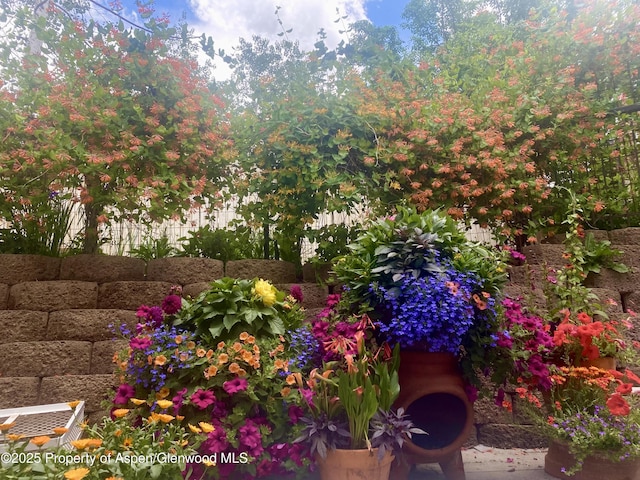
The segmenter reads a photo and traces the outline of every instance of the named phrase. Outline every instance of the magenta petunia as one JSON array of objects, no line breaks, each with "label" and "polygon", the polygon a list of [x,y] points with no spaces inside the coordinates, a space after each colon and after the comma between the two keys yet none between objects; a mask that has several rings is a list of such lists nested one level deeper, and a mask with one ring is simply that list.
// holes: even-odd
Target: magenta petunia
[{"label": "magenta petunia", "polygon": [[304,298],[304,296],[301,288],[300,285],[292,285],[290,289],[290,294],[298,303],[302,303]]},{"label": "magenta petunia", "polygon": [[245,378],[237,377],[238,378],[224,382],[223,388],[228,394],[232,395],[239,392],[247,390],[248,383]]},{"label": "magenta petunia", "polygon": [[199,409],[203,410],[215,403],[216,399],[213,393],[208,390],[199,389],[191,395],[190,400],[191,404],[195,405]]},{"label": "magenta petunia", "polygon": [[172,315],[176,313],[181,310],[182,304],[182,300],[180,296],[176,295],[169,295],[164,298],[161,306],[162,310],[168,315]]},{"label": "magenta petunia", "polygon": [[130,340],[129,345],[131,349],[136,350],[144,350],[148,348],[152,344],[152,340],[148,337],[135,337]]},{"label": "magenta petunia", "polygon": [[132,385],[126,384],[122,384],[117,388],[113,403],[119,405],[123,405],[127,404],[128,400],[135,396],[135,389]]}]

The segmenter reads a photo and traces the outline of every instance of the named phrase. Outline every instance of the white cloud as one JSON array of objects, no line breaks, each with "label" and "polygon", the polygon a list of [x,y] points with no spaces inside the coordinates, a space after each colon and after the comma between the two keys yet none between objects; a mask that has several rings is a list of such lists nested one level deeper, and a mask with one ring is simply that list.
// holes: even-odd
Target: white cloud
[{"label": "white cloud", "polygon": [[[360,20],[366,19],[365,4],[366,0],[188,0],[198,21],[189,21],[190,26],[199,34],[203,33],[213,38],[216,50],[221,48],[228,52],[232,52],[232,47],[238,44],[239,37],[250,40],[253,35],[259,35],[276,41],[283,28],[287,30],[294,29],[287,35],[290,40],[297,40],[303,49],[311,49],[318,38],[318,32],[322,27],[327,35],[326,43],[330,47],[337,45],[345,36],[339,32],[350,23]],[[216,77],[229,75],[223,66],[216,62]],[[281,27],[275,14],[276,6],[280,6],[278,15],[283,25]],[[347,19],[338,23],[334,21],[347,14]]]}]

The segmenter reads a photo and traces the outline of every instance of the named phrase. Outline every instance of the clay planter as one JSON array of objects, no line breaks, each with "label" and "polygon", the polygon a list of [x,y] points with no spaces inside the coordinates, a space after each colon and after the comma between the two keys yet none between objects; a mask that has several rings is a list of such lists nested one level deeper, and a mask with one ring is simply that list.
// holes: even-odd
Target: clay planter
[{"label": "clay planter", "polygon": [[395,464],[391,479],[398,480],[407,478],[411,465],[423,463],[439,463],[447,480],[464,480],[465,476],[460,449],[468,439],[474,427],[474,418],[473,405],[469,400],[465,391],[463,378],[459,370],[457,359],[454,355],[446,353],[433,353],[406,351],[401,351],[399,372],[400,394],[394,406],[403,408],[417,427],[425,431],[427,435],[414,434],[411,441],[406,441],[403,450],[403,462]]},{"label": "clay planter", "polygon": [[562,472],[562,468],[569,469],[575,464],[575,459],[570,452],[567,444],[557,441],[551,440],[548,452],[545,457],[545,472],[554,477],[562,479],[585,480],[640,480],[640,459],[636,458],[617,462],[595,454],[587,457],[584,462],[582,469],[570,477]]},{"label": "clay planter", "polygon": [[390,472],[391,464],[394,458],[388,450],[382,460],[378,460],[378,450],[377,448],[370,451],[366,449],[359,449],[355,450],[343,449],[328,450],[326,458],[322,458],[318,456],[316,460],[319,467],[320,477],[321,480],[388,480]]}]

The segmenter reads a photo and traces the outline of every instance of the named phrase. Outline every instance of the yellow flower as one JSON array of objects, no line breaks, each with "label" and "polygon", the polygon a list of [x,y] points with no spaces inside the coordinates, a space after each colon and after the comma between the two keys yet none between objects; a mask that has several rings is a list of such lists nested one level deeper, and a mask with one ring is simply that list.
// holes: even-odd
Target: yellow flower
[{"label": "yellow flower", "polygon": [[130,411],[131,410],[127,409],[122,408],[120,409],[116,409],[112,411],[112,415],[116,418],[121,418],[127,415]]},{"label": "yellow flower", "polygon": [[11,441],[17,441],[25,437],[24,436],[23,434],[6,434],[7,438]]},{"label": "yellow flower", "polygon": [[174,416],[166,414],[160,414],[153,412],[149,417],[149,421],[151,422],[155,422],[160,421],[164,423],[168,423],[174,420],[175,418]]},{"label": "yellow flower", "polygon": [[0,432],[4,432],[9,430],[10,429],[15,426],[15,422],[10,423],[0,424]]},{"label": "yellow flower", "polygon": [[168,400],[164,400],[163,398],[163,400],[159,400],[158,399],[157,404],[160,408],[165,409],[169,408],[173,406],[173,402]]},{"label": "yellow flower", "polygon": [[53,432],[57,435],[62,435],[67,432],[68,432],[68,428],[64,427],[55,427],[54,429],[53,427]]},{"label": "yellow flower", "polygon": [[260,279],[255,282],[253,289],[253,294],[260,298],[265,306],[272,306],[276,301],[276,289],[272,284],[264,280]]},{"label": "yellow flower", "polygon": [[64,473],[64,478],[68,480],[80,480],[84,478],[85,476],[89,474],[90,470],[87,468],[81,467],[83,468],[78,468],[71,470],[68,471]]},{"label": "yellow flower", "polygon": [[128,437],[124,439],[123,443],[123,447],[127,449],[133,445],[133,439],[130,437]]},{"label": "yellow flower", "polygon": [[52,439],[48,436],[36,436],[31,439],[30,442],[31,443],[39,447],[42,446],[50,441]]},{"label": "yellow flower", "polygon": [[134,405],[139,406],[146,403],[146,400],[134,398],[131,398],[130,400]]},{"label": "yellow flower", "polygon": [[91,448],[97,448],[102,444],[102,440],[98,439],[90,439],[84,438],[86,439],[82,439],[71,441],[72,446],[73,446],[78,450],[83,450]]},{"label": "yellow flower", "polygon": [[190,432],[198,434],[202,433],[202,430],[199,428],[191,424],[188,424],[188,428],[192,431]]},{"label": "yellow flower", "polygon": [[199,425],[204,433],[209,433],[213,431],[215,429],[213,425],[209,423],[205,422],[199,422]]},{"label": "yellow flower", "polygon": [[209,467],[213,467],[216,466],[216,463],[207,459],[203,459],[202,462],[205,466]]},{"label": "yellow flower", "polygon": [[76,400],[68,403],[67,404],[70,408],[74,409],[79,405],[81,401],[80,400]]}]

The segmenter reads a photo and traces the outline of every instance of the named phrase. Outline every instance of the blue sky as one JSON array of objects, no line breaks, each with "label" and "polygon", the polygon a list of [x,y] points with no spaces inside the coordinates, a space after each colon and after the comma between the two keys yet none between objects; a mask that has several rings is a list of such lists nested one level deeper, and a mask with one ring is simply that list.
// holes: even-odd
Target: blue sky
[{"label": "blue sky", "polygon": [[[340,16],[348,15],[346,23],[366,19],[377,25],[399,25],[401,21],[401,13],[409,0],[180,0],[155,0],[156,11],[170,14],[171,18],[177,18],[185,11],[189,25],[195,29],[197,34],[204,33],[211,36],[220,47],[229,48],[241,37],[248,38],[255,34],[277,39],[277,34],[281,29],[275,14],[276,6],[280,6],[279,15],[285,29],[294,28],[288,38],[298,40],[303,47],[311,47],[317,39],[317,33],[320,28],[324,28],[328,36],[328,43],[338,43],[343,37],[339,32],[345,25],[334,21]],[[135,0],[122,0],[126,15],[135,18]]]},{"label": "blue sky", "polygon": [[[287,37],[291,40],[297,40],[303,49],[311,49],[318,38],[317,33],[323,27],[327,35],[326,42],[330,48],[345,40],[345,34],[340,32],[348,23],[366,19],[377,25],[400,25],[402,12],[409,0],[180,0],[155,0],[155,8],[157,13],[167,13],[173,18],[178,18],[185,12],[188,23],[195,31],[196,36],[203,33],[213,38],[215,49],[222,48],[229,53],[240,38],[250,39],[255,34],[278,41],[282,29],[275,14],[276,6],[280,7],[278,15],[285,29],[294,29]],[[135,0],[120,0],[124,7],[124,15],[135,21],[136,17]],[[230,72],[225,72],[225,65],[218,65],[216,77],[225,77]],[[336,23],[337,18],[345,15],[349,16],[345,21]]]}]

